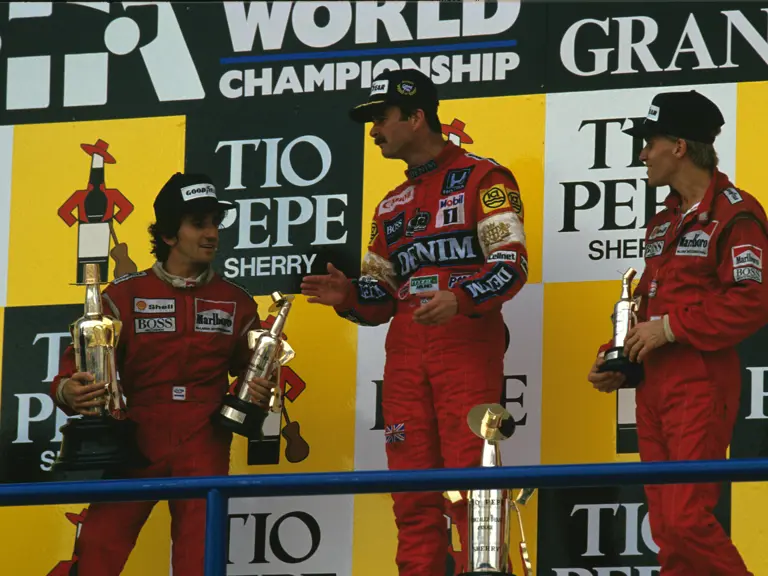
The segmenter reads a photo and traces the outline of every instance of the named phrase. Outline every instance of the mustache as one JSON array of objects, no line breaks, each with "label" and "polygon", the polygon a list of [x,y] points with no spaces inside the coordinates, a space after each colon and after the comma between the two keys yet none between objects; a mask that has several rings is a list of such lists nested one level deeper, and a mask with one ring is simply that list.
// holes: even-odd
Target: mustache
[{"label": "mustache", "polygon": [[376,137],[374,140],[374,144],[377,145],[381,144],[386,142],[385,138],[381,137]]}]

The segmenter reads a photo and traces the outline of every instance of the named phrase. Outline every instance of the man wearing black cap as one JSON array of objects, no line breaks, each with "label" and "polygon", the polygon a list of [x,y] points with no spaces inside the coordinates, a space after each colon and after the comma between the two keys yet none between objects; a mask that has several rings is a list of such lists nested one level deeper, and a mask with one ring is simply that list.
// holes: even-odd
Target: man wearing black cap
[{"label": "man wearing black cap", "polygon": [[[431,80],[416,70],[386,71],[374,80],[368,101],[352,109],[351,118],[359,123],[372,122],[370,135],[385,157],[407,162],[406,181],[384,197],[374,214],[368,251],[362,263],[362,277],[351,281],[329,263],[327,275],[306,277],[301,287],[309,301],[333,306],[340,316],[367,327],[392,321],[387,336],[382,398],[388,467],[394,469],[479,466],[483,442],[467,426],[467,412],[477,404],[501,402],[505,330],[500,307],[518,293],[527,280],[527,256],[520,191],[512,173],[495,161],[470,154],[443,138],[437,112],[439,96]],[[460,569],[467,556],[466,503],[449,504],[439,493],[393,494],[399,542],[396,559],[401,576],[444,576],[448,545],[444,515],[447,511],[458,528],[464,552],[457,559]]]},{"label": "man wearing black cap", "polygon": [[[105,312],[122,321],[123,327],[117,350],[118,371],[127,401],[129,418],[136,422],[138,446],[150,462],[149,467],[133,472],[134,477],[228,475],[231,432],[213,427],[209,417],[218,410],[229,386],[228,375],[242,376],[250,359],[246,333],[261,326],[254,299],[242,288],[213,272],[211,266],[218,244],[218,226],[231,203],[218,200],[213,182],[204,175],[175,173],[161,190],[154,204],[156,222],[150,226],[152,252],[158,259],[150,269],[123,276],[110,283],[102,294]],[[78,576],[115,576],[119,575],[155,502],[91,504],[76,543]],[[205,501],[170,500],[173,573],[188,576],[203,575],[205,515]],[[103,401],[104,390],[89,373],[76,372],[73,349],[70,345],[62,358],[60,372],[51,385],[51,394],[67,415],[88,414]],[[249,384],[253,400],[264,407],[273,384],[259,378]]]},{"label": "man wearing black cap", "polygon": [[[664,208],[648,224],[645,241],[645,268],[635,294],[639,299],[638,325],[629,332],[624,348],[630,359],[644,365],[644,380],[637,389],[637,424],[640,458],[645,461],[725,459],[739,407],[741,376],[737,345],[768,322],[768,286],[763,283],[763,254],[768,248],[768,221],[761,205],[752,195],[735,187],[717,167],[717,155],[712,145],[725,120],[716,105],[697,91],[662,93],[655,97],[643,122],[624,132],[647,141],[639,157],[647,166],[649,186],[671,186]],[[646,489],[653,538],[660,548],[659,559],[664,576],[723,575],[743,576],[749,573],[737,550],[712,513],[720,495],[718,484],[647,485]],[[588,377],[596,389],[609,393],[625,385],[625,376],[615,372],[599,372],[608,344],[602,347]]]}]

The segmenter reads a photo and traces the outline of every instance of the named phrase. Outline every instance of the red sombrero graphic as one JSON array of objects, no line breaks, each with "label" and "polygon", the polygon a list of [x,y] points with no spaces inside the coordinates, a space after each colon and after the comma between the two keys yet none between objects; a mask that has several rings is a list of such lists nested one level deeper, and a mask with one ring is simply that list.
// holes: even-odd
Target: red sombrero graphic
[{"label": "red sombrero graphic", "polygon": [[109,144],[99,138],[96,143],[92,145],[88,144],[81,144],[81,148],[92,157],[95,154],[102,156],[105,162],[111,164],[117,163],[116,162],[115,158],[110,154],[107,151]]},{"label": "red sombrero graphic", "polygon": [[466,124],[458,119],[454,119],[450,125],[442,124],[442,133],[447,136],[453,135],[457,137],[462,144],[472,144],[473,140],[464,130]]}]

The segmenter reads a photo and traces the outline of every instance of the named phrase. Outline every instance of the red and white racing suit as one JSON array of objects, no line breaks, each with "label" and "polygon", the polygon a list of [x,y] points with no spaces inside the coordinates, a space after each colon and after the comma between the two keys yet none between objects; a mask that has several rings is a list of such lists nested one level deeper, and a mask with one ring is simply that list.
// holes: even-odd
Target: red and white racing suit
[{"label": "red and white racing suit", "polygon": [[[230,385],[228,375],[241,376],[250,359],[246,332],[260,326],[256,303],[246,291],[209,270],[196,279],[190,280],[168,275],[157,262],[151,269],[124,276],[110,283],[102,294],[104,313],[122,320],[122,330],[116,353],[118,372],[127,402],[128,417],[136,423],[138,447],[151,463],[149,467],[134,471],[133,477],[228,475],[231,433],[212,424],[209,417],[219,408]],[[76,546],[78,576],[116,576],[120,573],[155,502],[126,502],[122,503],[97,503],[90,506]],[[203,574],[205,518],[205,500],[170,500],[169,506],[172,519],[171,534],[173,543],[172,560],[174,574],[194,576]],[[59,373],[52,383],[51,392],[59,407],[70,415],[75,415],[60,398],[61,383],[76,371],[73,347],[69,346],[63,355]]]},{"label": "red and white racing suit", "polygon": [[[640,458],[645,461],[725,459],[739,408],[741,373],[736,345],[768,322],[768,287],[763,282],[763,257],[768,247],[768,224],[763,208],[754,197],[734,187],[726,175],[716,172],[702,201],[686,213],[681,212],[679,195],[672,191],[665,201],[665,208],[648,223],[645,242],[645,267],[635,294],[640,300],[638,322],[661,319],[669,338],[675,340],[650,352],[644,361],[644,380],[636,390],[636,413]],[[720,495],[718,484],[647,485],[646,489],[652,534],[660,549],[659,558],[663,576],[738,575],[750,574],[732,542],[712,513]]]},{"label": "red and white racing suit", "polygon": [[[448,142],[438,157],[424,165],[405,171],[408,179],[385,197],[374,214],[368,252],[363,261],[361,278],[351,281],[352,287],[345,302],[335,308],[339,315],[367,327],[391,321],[387,336],[382,398],[388,466],[393,469],[472,467],[480,464],[482,441],[471,432],[466,420],[469,409],[480,403],[500,403],[502,394],[505,334],[501,305],[517,294],[527,280],[527,258],[523,220],[523,208],[517,183],[510,171],[491,160],[475,156]],[[448,545],[444,513],[449,513],[458,528],[464,552],[456,558],[463,564],[467,557],[466,502],[452,505],[439,493],[393,493],[399,542],[396,559],[401,576],[444,576]],[[428,326],[414,323],[413,312],[420,306],[424,291],[450,290],[456,295],[459,313],[444,325]]]}]

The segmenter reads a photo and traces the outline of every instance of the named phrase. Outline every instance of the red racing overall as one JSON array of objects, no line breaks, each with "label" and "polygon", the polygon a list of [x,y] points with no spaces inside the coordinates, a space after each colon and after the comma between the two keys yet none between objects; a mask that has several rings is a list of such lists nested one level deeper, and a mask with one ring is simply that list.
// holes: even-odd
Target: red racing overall
[{"label": "red racing overall", "polygon": [[[151,463],[150,467],[136,471],[135,477],[228,475],[231,433],[213,426],[209,418],[219,407],[229,385],[228,375],[241,376],[250,358],[246,332],[260,326],[256,303],[246,291],[208,270],[195,281],[168,275],[157,262],[154,268],[114,280],[103,292],[104,312],[120,319],[123,324],[117,351],[118,373],[126,396],[129,418],[136,422],[139,448]],[[96,503],[90,506],[76,546],[78,576],[119,576],[155,502]],[[173,573],[186,576],[202,576],[204,558],[205,500],[170,500]],[[61,381],[76,372],[72,346],[63,355],[59,375],[53,380],[51,392],[60,408],[70,415],[74,414],[62,401],[58,393]]]},{"label": "red racing overall", "polygon": [[[735,188],[724,174],[716,171],[704,199],[685,214],[681,214],[679,194],[672,192],[665,201],[665,208],[648,223],[645,243],[645,268],[635,294],[640,298],[639,321],[662,319],[675,340],[650,352],[644,361],[645,378],[636,393],[636,412],[640,458],[645,461],[725,459],[738,412],[741,387],[741,368],[735,346],[768,322],[768,287],[763,282],[763,257],[768,247],[768,224],[763,208],[751,195]],[[652,534],[658,548],[662,576],[745,575],[750,574],[732,542],[712,513],[720,495],[718,484],[647,485],[646,489]]]},{"label": "red racing overall", "polygon": [[[369,249],[363,261],[361,278],[354,280],[347,300],[335,309],[340,316],[362,325],[379,325],[391,321],[387,336],[382,398],[388,467],[394,469],[471,467],[480,465],[482,441],[469,430],[466,419],[469,410],[479,403],[499,403],[502,395],[505,336],[501,307],[527,283],[527,266],[522,204],[517,184],[511,172],[493,161],[472,155],[449,142],[439,156],[428,164],[405,171],[409,179],[386,196],[374,214]],[[466,503],[452,505],[439,493],[393,493],[399,542],[396,558],[400,576],[444,576],[448,544],[444,513],[448,513],[458,528],[464,552],[457,558],[459,568],[467,560]],[[412,315],[421,302],[421,293],[437,290],[452,290],[458,300],[458,314],[444,325],[426,326],[413,322]]]}]

